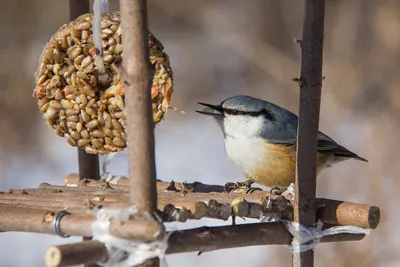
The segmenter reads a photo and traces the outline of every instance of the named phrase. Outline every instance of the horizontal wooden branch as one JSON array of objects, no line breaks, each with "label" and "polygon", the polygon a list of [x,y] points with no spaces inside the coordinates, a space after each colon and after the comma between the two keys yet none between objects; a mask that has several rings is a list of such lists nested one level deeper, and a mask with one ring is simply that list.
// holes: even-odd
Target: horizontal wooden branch
[{"label": "horizontal wooden branch", "polygon": [[[8,231],[31,232],[50,234],[56,234],[54,224],[55,213],[53,212],[46,211],[29,208],[5,207],[0,205],[0,231]],[[137,219],[128,221],[123,223],[113,219],[110,225],[110,233],[115,236],[122,238],[143,240],[144,241],[151,241],[161,238],[164,234],[163,228],[158,221],[152,220]],[[94,215],[86,214],[70,214],[62,217],[60,221],[60,230],[65,235],[73,235],[78,236],[91,237],[92,235],[91,225],[95,219]]]},{"label": "horizontal wooden branch", "polygon": [[[64,234],[86,236],[90,235],[90,224],[93,218],[91,208],[98,206],[116,208],[129,205],[128,192],[128,187],[120,184],[116,185],[93,180],[80,181],[77,175],[69,175],[66,179],[67,186],[56,186],[42,183],[37,189],[12,190],[0,194],[0,207],[9,211],[0,215],[1,226],[0,231],[22,231],[43,232],[42,218],[44,213],[52,213],[67,209],[73,216],[65,216],[62,221]],[[252,194],[244,194],[237,190],[226,193],[219,193],[224,187],[215,185],[206,185],[199,183],[175,183],[157,182],[158,194],[158,207],[162,221],[185,221],[189,219],[199,219],[205,217],[227,220],[231,216],[237,216],[251,218],[258,218],[268,215],[292,220],[292,204],[283,197],[269,196],[269,192],[257,191]],[[352,225],[367,228],[374,228],[378,225],[380,213],[377,207],[326,199],[318,199],[317,219],[325,223],[341,225]],[[29,210],[37,216],[38,220],[31,220],[32,216],[25,216],[27,212],[20,212],[16,209]],[[50,227],[44,232],[53,234],[55,230]],[[84,216],[86,222],[78,216]],[[25,224],[30,221],[29,225]]]},{"label": "horizontal wooden branch", "polygon": [[[326,223],[345,225],[351,225],[366,228],[374,229],[378,226],[380,219],[380,212],[379,207],[341,201],[319,198],[317,201],[317,218]],[[206,195],[220,203],[231,203],[239,195],[249,203],[250,214],[247,216],[242,214],[243,209],[239,214],[235,214],[235,210],[233,211],[234,215],[246,217],[259,218],[262,214],[256,211],[261,210],[263,205],[259,206],[256,204],[266,204],[265,201],[268,197],[277,198],[276,196],[270,196],[269,192],[258,190],[251,194],[245,194],[246,189],[233,190],[226,194]],[[192,192],[201,193],[224,193],[224,186],[203,184],[198,182],[190,183],[158,182],[157,185],[160,201],[164,201],[162,193],[170,190],[184,194]],[[107,183],[91,180],[79,181],[79,176],[76,174],[70,174],[65,179],[66,186],[79,186],[79,185],[98,188],[102,188],[106,187]],[[110,187],[126,191],[129,184],[127,178],[114,179],[114,184],[108,184]],[[193,205],[183,206],[190,210],[193,210]],[[285,206],[285,202],[281,200],[281,205]],[[166,203],[160,203],[159,208]],[[188,202],[184,200],[182,202]]]},{"label": "horizontal wooden branch", "polygon": [[[232,226],[212,227],[206,227],[172,232],[168,240],[168,247],[167,254],[172,254],[190,252],[207,252],[221,249],[225,249],[249,246],[272,245],[289,245],[292,240],[292,236],[281,223],[259,223],[255,224],[245,224]],[[98,241],[88,241],[83,242],[51,247],[46,252],[46,263],[48,267],[57,266],[67,266],[71,265],[69,259],[74,258],[73,264],[92,263],[101,262],[108,258],[107,253],[105,256],[105,248],[104,244]],[[326,236],[321,239],[321,242],[357,241],[363,239],[365,235],[361,234],[338,234],[340,235]],[[84,256],[82,251],[86,251],[84,252],[91,256]]]}]

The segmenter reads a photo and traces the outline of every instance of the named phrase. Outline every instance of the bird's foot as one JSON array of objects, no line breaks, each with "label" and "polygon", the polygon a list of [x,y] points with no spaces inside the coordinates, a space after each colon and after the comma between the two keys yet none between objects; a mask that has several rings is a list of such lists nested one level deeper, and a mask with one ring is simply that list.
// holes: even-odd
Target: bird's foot
[{"label": "bird's foot", "polygon": [[276,187],[271,188],[270,193],[272,195],[281,195],[285,190],[279,187],[275,186]]},{"label": "bird's foot", "polygon": [[224,191],[228,193],[229,192],[233,190],[235,190],[240,188],[244,188],[248,190],[252,188],[251,186],[254,182],[250,180],[246,180],[245,182],[230,182],[226,183],[224,187]]}]

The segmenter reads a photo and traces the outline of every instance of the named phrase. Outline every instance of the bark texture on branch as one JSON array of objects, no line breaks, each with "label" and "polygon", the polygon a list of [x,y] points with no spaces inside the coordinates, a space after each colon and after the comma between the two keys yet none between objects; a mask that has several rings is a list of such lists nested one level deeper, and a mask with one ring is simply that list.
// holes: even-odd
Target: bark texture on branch
[{"label": "bark texture on branch", "polygon": [[[316,211],[316,184],[318,131],[322,80],[322,72],[323,50],[324,30],[325,0],[306,0],[305,3],[303,29],[303,33],[301,43],[301,70],[299,82],[300,88],[299,121],[298,120],[296,177],[295,184],[294,220],[305,226],[310,226],[315,223]],[[294,253],[293,258],[293,267],[314,267],[314,255],[312,250],[302,253]]]},{"label": "bark texture on branch", "polygon": [[[193,229],[172,232],[169,238],[167,254],[171,254],[191,252],[208,252],[221,249],[225,249],[248,246],[271,245],[289,245],[292,240],[292,236],[281,223],[265,223],[261,224],[247,224],[231,226],[215,227],[205,227]],[[53,264],[48,266],[68,266],[61,261],[67,256],[73,256],[76,252],[76,257],[83,264],[85,259],[89,262],[98,262],[106,260],[108,255],[104,255],[104,244],[98,241],[89,241],[91,242],[77,243],[52,247],[46,252],[46,262]],[[322,237],[321,242],[359,241],[365,236],[361,234],[341,234],[339,235]],[[90,256],[86,257],[81,257],[83,249]],[[78,264],[77,259],[73,263]]]},{"label": "bark texture on branch", "polygon": [[[128,186],[110,184],[105,182],[87,179],[79,181],[79,175],[69,175],[66,179],[67,186],[55,186],[47,184],[41,184],[38,189],[10,190],[6,192],[0,193],[0,231],[27,231],[54,234],[54,230],[51,225],[54,213],[64,209],[72,213],[61,220],[61,229],[65,234],[74,235],[91,236],[90,225],[93,220],[92,209],[97,206],[116,208],[130,205]],[[285,219],[293,219],[292,203],[283,197],[269,196],[268,192],[256,191],[252,194],[243,194],[239,190],[226,193],[218,193],[222,186],[214,185],[207,185],[199,183],[177,183],[157,182],[159,214],[163,221],[185,221],[189,219],[199,219],[205,217],[227,220],[231,216],[237,216],[256,219],[266,215],[275,215]],[[326,223],[338,225],[350,225],[372,229],[377,227],[380,217],[379,207],[326,199],[317,199],[317,215],[316,219]],[[50,219],[44,220],[46,214],[53,214]],[[151,234],[144,234],[148,239],[152,238]],[[46,220],[50,225],[43,224]],[[143,231],[143,233],[150,233],[151,231]]]}]

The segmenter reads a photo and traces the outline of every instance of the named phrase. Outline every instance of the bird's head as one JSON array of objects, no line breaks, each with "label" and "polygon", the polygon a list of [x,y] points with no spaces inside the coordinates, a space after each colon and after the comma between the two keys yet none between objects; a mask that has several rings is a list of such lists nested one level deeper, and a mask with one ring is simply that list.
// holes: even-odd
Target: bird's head
[{"label": "bird's head", "polygon": [[216,105],[204,103],[198,103],[203,106],[207,107],[201,111],[196,112],[214,117],[221,127],[225,135],[232,135],[230,136],[242,135],[250,137],[256,137],[261,135],[263,131],[269,128],[273,129],[275,124],[279,118],[278,110],[279,112],[280,107],[266,101],[248,96],[239,95],[227,99]]}]

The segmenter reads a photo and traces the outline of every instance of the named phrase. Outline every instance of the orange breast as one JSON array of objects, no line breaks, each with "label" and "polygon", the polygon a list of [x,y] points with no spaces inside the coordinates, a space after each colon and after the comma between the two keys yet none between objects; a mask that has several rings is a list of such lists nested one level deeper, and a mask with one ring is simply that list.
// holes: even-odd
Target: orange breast
[{"label": "orange breast", "polygon": [[[296,151],[294,146],[286,146],[266,143],[263,147],[265,150],[265,157],[261,158],[255,168],[249,173],[246,174],[247,178],[265,186],[272,187],[276,186],[281,187],[286,187],[295,182],[296,162]],[[319,153],[317,155],[317,176],[326,166],[327,156]]]}]

